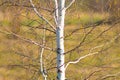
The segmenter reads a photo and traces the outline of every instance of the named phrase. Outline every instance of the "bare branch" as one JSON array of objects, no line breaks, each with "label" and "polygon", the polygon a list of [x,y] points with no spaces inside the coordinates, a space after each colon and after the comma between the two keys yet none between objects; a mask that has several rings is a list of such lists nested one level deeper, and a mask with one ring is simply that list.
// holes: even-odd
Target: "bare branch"
[{"label": "bare branch", "polygon": [[63,54],[66,54],[73,51],[77,49],[83,44],[87,37],[96,27],[94,27],[89,31],[87,31],[89,32],[85,34],[81,41],[77,46],[70,50],[69,50]]},{"label": "bare branch", "polygon": [[[41,52],[40,52],[40,69],[43,76],[44,78],[44,80],[47,80],[47,74],[44,65],[43,65],[43,53],[44,53],[44,47],[41,48]],[[46,37],[46,34],[45,34],[46,30],[45,29],[43,30],[43,40],[42,41],[42,45],[45,46],[45,40],[47,39],[45,37]],[[44,27],[45,28],[45,27]]]},{"label": "bare branch", "polygon": [[[56,32],[48,28],[44,27],[40,25],[39,26],[35,26],[35,27],[31,26],[29,24],[24,26],[26,26],[30,27],[31,30],[33,27],[34,29],[45,29],[45,30],[53,33],[56,34]],[[24,25],[24,24],[23,24]],[[41,26],[41,27],[40,26]]]},{"label": "bare branch", "polygon": [[99,53],[100,52],[93,52],[95,53],[91,53],[81,57],[75,61],[71,61],[66,64],[65,69],[67,69],[67,67],[71,64],[75,64],[79,62],[81,62],[79,61],[85,58]]},{"label": "bare branch", "polygon": [[44,48],[48,50],[54,51],[54,50],[48,47],[44,46],[37,42],[30,39],[27,39],[23,37],[12,32],[4,31],[0,30],[1,33],[7,34],[11,34],[17,37],[22,40],[36,45],[42,47],[40,48]]},{"label": "bare branch", "polygon": [[[115,26],[113,25],[120,23],[120,18],[118,18],[114,19],[114,20],[110,18],[111,19],[105,19],[92,23],[88,25],[85,25],[82,29],[81,27],[74,30],[69,34],[64,37],[66,38],[70,36],[76,32],[78,32],[80,30],[89,28],[99,26],[105,24],[109,25],[110,22],[112,24],[112,26],[108,28],[110,29],[106,29],[106,31],[105,31],[98,36],[98,37],[102,35],[104,33],[109,30],[113,27]],[[97,37],[96,36],[96,38],[97,38]]]},{"label": "bare branch", "polygon": [[57,0],[54,0],[55,4],[54,17],[54,19],[57,26],[58,20],[58,4]]},{"label": "bare branch", "polygon": [[36,5],[34,5],[32,0],[30,0],[30,2],[33,7],[35,13],[44,21],[48,24],[49,24],[51,28],[55,31],[56,31],[56,28],[44,17],[38,12],[35,6]]},{"label": "bare branch", "polygon": [[[80,43],[76,46],[70,50],[69,50],[63,54],[66,54],[70,52],[75,51],[77,49],[81,46],[82,46],[86,39],[89,34],[99,25],[103,24],[107,24],[112,23],[112,25],[108,28],[102,32],[95,38],[93,40],[89,41],[89,43],[94,40],[98,38],[104,33],[108,31],[114,27],[114,26],[120,22],[120,18],[118,18],[114,20],[111,19],[107,21],[105,20],[97,22],[91,25],[89,25],[84,28],[79,28],[81,29],[85,29],[91,27],[93,28],[87,33],[85,35]],[[78,28],[77,30],[73,31],[69,36],[76,32],[76,31],[80,31],[79,30]]]},{"label": "bare branch", "polygon": [[[0,6],[4,5],[7,6],[13,6],[22,7],[29,8],[33,8],[33,6],[22,4],[15,3],[11,1],[6,1],[2,3],[1,2]],[[52,10],[48,9],[49,8],[39,7],[35,7],[49,12],[52,12]]]},{"label": "bare branch", "polygon": [[[17,67],[25,69],[29,69],[31,71],[38,72],[37,67],[40,65],[28,64],[23,64],[25,65],[17,64],[9,64],[7,65],[1,65],[0,68],[12,68]],[[30,69],[27,67],[31,67],[29,66],[34,67],[34,69]]]},{"label": "bare branch", "polygon": [[115,77],[120,75],[120,72],[113,74],[109,74],[101,78],[100,80],[103,80],[111,77]]},{"label": "bare branch", "polygon": [[75,1],[76,0],[72,0],[70,3],[65,9],[66,11],[70,6],[71,8],[71,6]]},{"label": "bare branch", "polygon": [[47,50],[52,50],[53,51],[51,48],[47,47],[44,46],[37,42],[33,41],[34,40],[24,38],[14,33],[10,33],[13,35],[19,38],[20,39],[25,41],[36,45],[41,47],[42,48],[49,49]]},{"label": "bare branch", "polygon": [[26,55],[21,52],[13,50],[14,53],[20,56],[29,58],[30,59],[33,61],[40,63],[38,61],[30,56]]},{"label": "bare branch", "polygon": [[89,76],[84,79],[85,80],[89,80],[90,76],[91,77],[96,73],[101,71],[102,70],[97,70],[95,71],[88,75]]},{"label": "bare branch", "polygon": [[71,61],[66,64],[65,69],[71,64],[75,64],[79,62],[81,62],[79,61],[85,58],[99,53],[101,51],[91,53],[92,51],[93,50],[98,48],[103,47],[110,44],[110,43],[114,42],[114,40],[118,38],[119,36],[120,38],[120,34],[119,34],[116,36],[108,42],[99,46],[97,46],[93,48],[91,48],[90,52],[86,55],[81,57],[78,59],[74,61]]}]

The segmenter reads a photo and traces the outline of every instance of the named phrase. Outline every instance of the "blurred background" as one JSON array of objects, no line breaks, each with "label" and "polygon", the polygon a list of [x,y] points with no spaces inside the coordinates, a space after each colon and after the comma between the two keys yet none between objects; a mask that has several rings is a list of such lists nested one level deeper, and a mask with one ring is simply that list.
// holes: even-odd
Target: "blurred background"
[{"label": "blurred background", "polygon": [[[78,63],[76,64],[70,65],[66,71],[66,78],[69,80],[120,80],[120,24],[120,0],[76,0],[76,2],[68,9],[66,13],[65,24],[65,51],[69,53],[66,54],[66,63],[70,61],[74,61],[80,57],[90,53],[90,49],[93,52],[99,52],[99,54],[88,57],[82,60]],[[45,46],[49,47],[49,50],[48,48],[44,50],[43,59],[43,65],[47,72],[48,76],[48,80],[55,80],[56,78],[56,35],[54,31],[50,28],[48,24],[47,24],[35,14],[29,0],[0,0],[0,80],[43,80],[42,75],[40,71],[40,58],[41,46],[35,45],[34,41],[38,44],[42,44],[43,42],[44,33],[43,30],[47,30],[45,32],[46,38],[45,42]],[[46,18],[54,25],[55,25],[54,20],[54,16],[53,18],[55,8],[54,7],[54,1],[52,0],[32,0],[40,14],[44,16]],[[68,51],[70,50],[77,46],[78,45],[80,46],[76,49],[70,52]],[[69,4],[71,0],[66,0],[66,5],[68,5]],[[102,45],[102,47],[98,47],[98,48],[95,46],[99,46]]]}]

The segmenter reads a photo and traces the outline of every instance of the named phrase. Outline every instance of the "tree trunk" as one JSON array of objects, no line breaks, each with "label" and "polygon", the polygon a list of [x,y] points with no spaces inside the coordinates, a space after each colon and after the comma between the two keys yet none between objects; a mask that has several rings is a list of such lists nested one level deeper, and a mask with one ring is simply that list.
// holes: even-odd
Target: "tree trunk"
[{"label": "tree trunk", "polygon": [[56,34],[57,38],[57,80],[65,80],[65,73],[64,60],[65,56],[64,58],[64,25],[65,11],[65,0],[58,0],[58,12],[57,27],[57,32],[56,30],[57,36]]}]

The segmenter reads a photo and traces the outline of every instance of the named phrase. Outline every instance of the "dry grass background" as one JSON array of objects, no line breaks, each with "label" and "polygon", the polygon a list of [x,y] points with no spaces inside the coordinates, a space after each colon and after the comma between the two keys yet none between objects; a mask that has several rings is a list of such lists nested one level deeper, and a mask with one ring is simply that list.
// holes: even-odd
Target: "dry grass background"
[{"label": "dry grass background", "polygon": [[[9,34],[1,33],[0,34],[0,80],[31,80],[37,80],[38,77],[42,80],[41,76],[42,75],[38,73],[34,73],[34,70],[38,70],[39,66],[39,47],[32,44],[26,42],[16,37]],[[86,58],[75,65],[70,65],[66,72],[66,77],[70,80],[99,80],[103,77],[107,75],[115,74],[119,72],[120,72],[120,38],[119,38],[109,45],[104,47],[106,50],[97,55],[96,55]],[[43,35],[42,34],[42,30],[38,29],[31,29],[31,27],[25,26],[25,25],[30,23],[33,20],[30,18],[39,19],[35,16],[32,16],[35,14],[30,14],[28,15],[30,19],[26,18],[22,16],[17,17],[10,12],[3,12],[5,13],[0,12],[0,30],[3,31],[11,31],[15,33],[30,39],[37,41],[41,43],[42,41],[41,39]],[[84,45],[79,48],[81,49],[72,52],[68,54],[66,54],[66,62],[70,60],[74,60],[88,53],[90,48],[91,48],[98,45],[104,44],[104,43],[109,41],[120,32],[120,24],[115,25],[114,28],[113,28],[106,32],[99,38],[96,40],[89,43],[88,42],[95,38],[95,37],[103,31],[111,26],[111,24],[103,24],[94,29],[92,33],[87,36],[89,37],[87,37]],[[98,13],[88,12],[78,13],[80,12],[70,13],[68,11],[68,15],[66,15],[65,35],[67,35],[74,30],[79,28],[83,28],[85,26],[107,18],[110,16],[108,13]],[[71,49],[78,44],[85,33],[86,32],[87,32],[92,28],[87,28],[89,29],[82,29],[65,39],[65,49],[66,51]],[[48,68],[53,66],[54,67],[56,62],[54,59],[55,55],[56,56],[55,52],[50,52],[52,51],[45,50],[44,56],[43,56],[45,63],[46,64]],[[55,43],[56,45],[55,38],[55,34],[48,32],[46,32],[46,45],[55,48]],[[49,75],[49,80],[53,80],[55,78],[56,74],[55,69],[51,69],[53,70],[48,71]],[[112,77],[101,80],[119,80],[120,78],[119,74]],[[33,22],[29,25],[34,26],[40,25],[36,22]],[[21,56],[21,54],[23,54],[30,57]],[[50,63],[51,59],[53,60],[53,64]],[[17,51],[15,52],[20,53],[20,54],[14,54],[16,53],[13,51]],[[83,52],[79,51],[81,50],[85,50]],[[91,78],[87,79],[86,78],[90,76],[90,77]],[[21,66],[16,66],[18,65],[23,65]],[[31,77],[34,76],[34,79]],[[24,13],[21,15],[25,15]],[[100,50],[98,49],[99,50],[94,50],[96,51]],[[20,25],[23,24],[25,24],[24,25]],[[93,74],[92,75],[92,76],[89,75]],[[108,49],[106,48],[109,47]],[[24,66],[26,67],[21,67]]]}]

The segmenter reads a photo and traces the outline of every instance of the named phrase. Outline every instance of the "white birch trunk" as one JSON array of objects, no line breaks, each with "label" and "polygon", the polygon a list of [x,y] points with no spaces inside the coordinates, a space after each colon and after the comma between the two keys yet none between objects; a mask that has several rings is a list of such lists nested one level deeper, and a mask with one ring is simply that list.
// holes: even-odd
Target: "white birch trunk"
[{"label": "white birch trunk", "polygon": [[57,36],[56,34],[57,38],[57,80],[65,80],[65,73],[64,60],[65,60],[64,57],[65,59],[64,54],[64,25],[65,11],[65,0],[58,0],[58,10],[57,25],[57,32],[56,30]]}]

